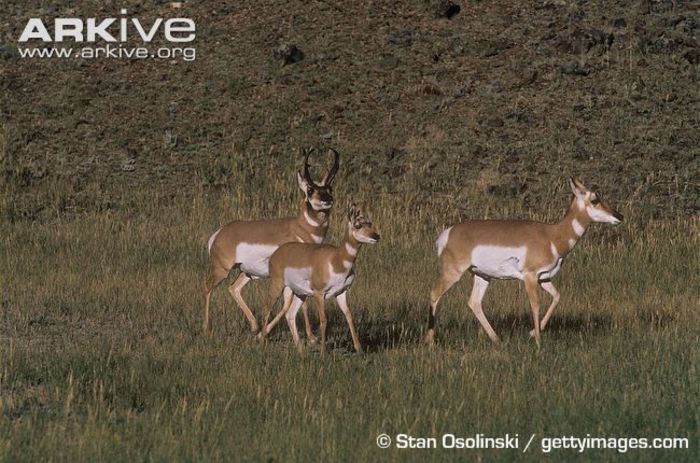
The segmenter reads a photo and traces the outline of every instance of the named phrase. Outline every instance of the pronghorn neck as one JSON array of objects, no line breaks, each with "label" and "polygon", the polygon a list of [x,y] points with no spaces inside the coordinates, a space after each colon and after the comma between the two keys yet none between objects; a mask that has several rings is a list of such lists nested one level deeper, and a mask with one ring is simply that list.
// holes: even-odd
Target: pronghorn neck
[{"label": "pronghorn neck", "polygon": [[351,265],[345,264],[346,269],[349,270],[354,262],[361,246],[361,243],[355,239],[352,235],[350,230],[350,226],[348,226],[343,243],[338,249],[338,255],[342,261],[350,264]]},{"label": "pronghorn neck", "polygon": [[585,233],[592,221],[585,209],[578,199],[574,198],[564,218],[556,225],[558,229],[560,240],[564,241],[561,246],[556,246],[560,249],[565,249],[565,254],[571,251],[577,242]]},{"label": "pronghorn neck", "polygon": [[330,210],[324,210],[318,211],[313,208],[310,203],[303,199],[300,206],[300,217],[302,221],[312,227],[316,228],[321,227],[325,227],[327,224]]}]

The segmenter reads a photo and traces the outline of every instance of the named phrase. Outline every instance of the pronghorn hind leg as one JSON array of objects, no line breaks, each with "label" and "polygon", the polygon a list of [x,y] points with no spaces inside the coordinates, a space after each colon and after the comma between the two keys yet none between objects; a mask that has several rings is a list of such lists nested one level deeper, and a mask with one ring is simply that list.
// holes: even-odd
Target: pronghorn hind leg
[{"label": "pronghorn hind leg", "polygon": [[353,343],[355,349],[358,353],[362,352],[362,348],[358,337],[355,328],[351,312],[347,302],[346,292],[344,292],[337,296],[336,300],[341,310],[344,314],[350,330]]},{"label": "pronghorn hind leg", "polygon": [[210,266],[209,273],[204,282],[203,289],[204,302],[203,311],[203,329],[206,333],[210,328],[209,314],[210,297],[213,290],[225,279],[228,274],[228,271],[222,267],[212,263]]},{"label": "pronghorn hind leg", "polygon": [[538,349],[540,346],[540,331],[539,310],[539,306],[537,290],[537,275],[530,273],[525,275],[524,281],[531,307],[533,323],[534,326],[533,333]]},{"label": "pronghorn hind leg", "polygon": [[437,309],[439,301],[444,294],[461,278],[462,273],[453,268],[447,268],[443,267],[442,273],[439,279],[434,284],[430,292],[430,304],[428,318],[428,330],[425,338],[425,342],[432,345],[435,341],[435,326]]},{"label": "pronghorn hind leg", "polygon": [[272,279],[269,289],[269,295],[263,309],[263,313],[262,324],[263,328],[258,334],[258,338],[264,340],[269,332],[268,328],[268,324],[270,313],[284,287],[282,281],[277,279]]},{"label": "pronghorn hind leg", "polygon": [[[560,294],[554,286],[551,281],[550,281],[540,283],[540,286],[548,293],[552,296],[552,301],[543,318],[540,323],[540,331],[543,331],[545,327],[552,315],[555,307],[557,306],[560,300]],[[534,329],[530,331],[530,335],[534,337]]]},{"label": "pronghorn hind leg", "polygon": [[488,321],[483,311],[482,305],[482,301],[488,287],[489,281],[477,275],[474,275],[474,280],[472,292],[469,299],[468,304],[482,327],[493,342],[499,342],[499,338]]},{"label": "pronghorn hind leg", "polygon": [[271,322],[263,327],[263,331],[268,335],[274,327],[281,319],[287,312],[292,304],[294,294],[290,287],[285,287],[283,291],[283,295],[284,301],[282,310],[279,312]]},{"label": "pronghorn hind leg", "polygon": [[251,281],[251,277],[242,271],[229,287],[228,290],[231,295],[248,320],[250,325],[250,329],[254,333],[258,332],[259,328],[258,323],[252,311],[243,298],[241,292],[244,286]]},{"label": "pronghorn hind leg", "polygon": [[306,335],[309,343],[314,345],[317,341],[317,337],[313,334],[312,328],[310,322],[308,311],[308,302],[306,299],[302,304],[301,308],[304,319]]}]

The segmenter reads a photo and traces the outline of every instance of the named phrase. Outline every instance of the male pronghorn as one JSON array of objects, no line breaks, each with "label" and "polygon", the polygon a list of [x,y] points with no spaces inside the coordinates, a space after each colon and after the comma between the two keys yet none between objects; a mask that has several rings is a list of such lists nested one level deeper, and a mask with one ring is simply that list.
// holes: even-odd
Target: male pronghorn
[{"label": "male pronghorn", "polygon": [[[321,182],[317,184],[310,177],[308,160],[311,150],[305,150],[304,171],[297,173],[299,187],[305,194],[297,216],[279,219],[252,221],[235,221],[222,226],[209,238],[208,245],[210,260],[209,272],[204,284],[204,330],[209,329],[209,303],[211,292],[229,273],[234,266],[238,265],[241,271],[235,281],[229,286],[228,290],[247,318],[253,332],[258,332],[258,324],[254,315],[241,295],[241,290],[250,280],[268,277],[268,264],[270,256],[280,246],[289,242],[306,242],[321,243],[327,233],[329,216],[333,203],[332,189],[331,185],[339,167],[339,154],[333,149],[334,160],[331,168]],[[306,307],[303,308],[307,334],[313,340]]]},{"label": "male pronghorn", "polygon": [[[301,349],[296,323],[296,315],[300,307],[308,296],[313,296],[319,314],[321,338],[321,350],[325,350],[326,328],[325,299],[334,297],[345,316],[350,330],[355,350],[361,352],[362,348],[355,329],[351,313],[346,300],[346,295],[354,280],[353,266],[359,249],[362,243],[375,244],[381,239],[368,217],[352,202],[348,214],[348,222],[343,245],[337,247],[325,244],[289,243],[282,246],[270,257],[270,274],[271,282],[268,302],[264,307],[263,328],[259,335],[263,339],[285,314],[296,346]],[[283,290],[284,296],[284,307],[268,325],[270,311]]]},{"label": "male pronghorn", "polygon": [[[439,300],[461,277],[468,269],[474,276],[474,284],[468,304],[492,341],[498,341],[498,337],[484,315],[481,303],[491,279],[519,279],[524,281],[531,307],[534,328],[530,333],[540,345],[540,330],[544,328],[559,300],[560,295],[550,280],[560,271],[562,262],[592,222],[619,224],[624,218],[599,198],[599,194],[589,191],[578,179],[570,178],[569,182],[574,198],[564,218],[557,225],[526,221],[473,220],[461,223],[448,228],[436,240],[437,253],[441,260],[441,275],[430,291],[430,310],[426,342],[434,343],[435,317]],[[554,298],[540,324],[537,288],[538,284]]]}]

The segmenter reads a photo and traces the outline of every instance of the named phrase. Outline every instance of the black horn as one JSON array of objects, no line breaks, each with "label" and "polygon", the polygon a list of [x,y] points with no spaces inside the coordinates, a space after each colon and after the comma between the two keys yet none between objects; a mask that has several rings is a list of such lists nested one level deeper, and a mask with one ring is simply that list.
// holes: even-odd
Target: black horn
[{"label": "black horn", "polygon": [[324,178],[321,185],[330,185],[332,182],[339,168],[339,153],[334,149],[330,147],[330,151],[334,154],[334,159],[333,164],[329,171]]},{"label": "black horn", "polygon": [[304,178],[309,184],[313,184],[313,181],[310,174],[309,169],[309,157],[313,150],[313,148],[304,148],[304,174]]}]

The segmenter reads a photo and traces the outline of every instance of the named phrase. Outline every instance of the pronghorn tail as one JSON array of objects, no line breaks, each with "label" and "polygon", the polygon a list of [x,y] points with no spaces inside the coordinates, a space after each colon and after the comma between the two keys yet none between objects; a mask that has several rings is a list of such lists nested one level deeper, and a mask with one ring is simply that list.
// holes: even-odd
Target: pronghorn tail
[{"label": "pronghorn tail", "polygon": [[207,250],[208,248],[208,253],[211,254],[211,249],[214,242],[217,236],[221,230],[221,228],[218,228],[211,236],[208,241]]},{"label": "pronghorn tail", "polygon": [[447,244],[449,238],[449,234],[452,228],[453,227],[448,227],[450,228],[445,229],[439,236],[435,243],[437,250],[438,257],[440,257],[444,250]]}]

